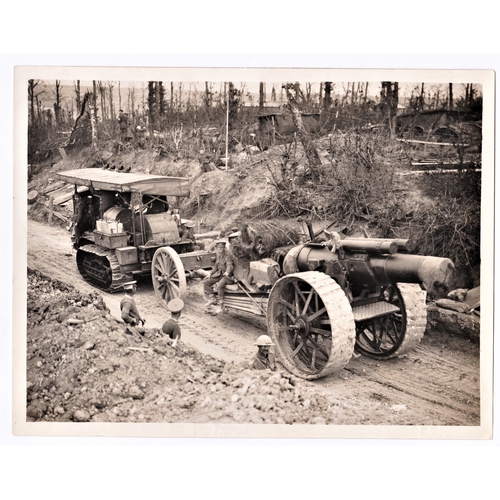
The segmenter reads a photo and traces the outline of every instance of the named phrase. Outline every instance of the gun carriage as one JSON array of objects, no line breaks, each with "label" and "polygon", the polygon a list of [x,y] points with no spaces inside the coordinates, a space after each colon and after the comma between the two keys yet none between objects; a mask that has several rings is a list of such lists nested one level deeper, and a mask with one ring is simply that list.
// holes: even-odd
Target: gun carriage
[{"label": "gun carriage", "polygon": [[268,332],[276,346],[277,355],[287,369],[301,378],[314,379],[338,372],[350,361],[355,349],[363,355],[378,359],[391,359],[413,349],[420,341],[425,331],[427,317],[426,292],[443,293],[450,285],[454,272],[454,265],[449,259],[411,254],[413,247],[411,240],[395,239],[357,238],[341,239],[337,233],[329,234],[331,240],[314,244],[314,236],[309,225],[310,242],[286,248],[277,248],[270,259],[250,263],[250,270],[259,287],[257,292],[237,279],[237,285],[228,287],[224,302],[226,308],[266,316]]}]

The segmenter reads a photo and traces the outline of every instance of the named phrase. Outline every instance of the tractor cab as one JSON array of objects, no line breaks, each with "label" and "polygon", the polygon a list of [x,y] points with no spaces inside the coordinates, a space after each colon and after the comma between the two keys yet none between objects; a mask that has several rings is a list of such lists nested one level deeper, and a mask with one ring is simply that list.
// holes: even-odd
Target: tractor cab
[{"label": "tractor cab", "polygon": [[181,297],[185,290],[186,276],[199,269],[212,268],[215,257],[211,252],[191,252],[193,240],[182,238],[180,228],[181,221],[178,208],[172,208],[171,198],[178,204],[179,198],[190,196],[188,178],[92,169],[79,169],[57,173],[58,178],[75,186],[73,199],[74,209],[72,243],[77,252],[77,264],[80,272],[86,281],[106,291],[117,291],[140,275],[152,274],[155,288],[160,297],[162,304],[173,298]]}]

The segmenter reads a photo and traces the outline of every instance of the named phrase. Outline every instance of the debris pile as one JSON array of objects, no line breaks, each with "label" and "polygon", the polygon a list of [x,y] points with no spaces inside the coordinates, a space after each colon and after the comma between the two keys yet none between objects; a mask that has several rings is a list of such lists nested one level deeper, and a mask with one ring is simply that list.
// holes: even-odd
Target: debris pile
[{"label": "debris pile", "polygon": [[428,329],[440,330],[467,337],[474,342],[480,342],[480,286],[470,290],[466,289],[458,289],[454,290],[448,294],[447,298],[440,299],[428,306]]},{"label": "debris pile", "polygon": [[27,421],[124,422],[205,422],[345,424],[359,422],[359,412],[347,402],[321,395],[309,384],[284,371],[250,370],[247,364],[228,363],[201,353],[181,342],[174,349],[168,339],[155,329],[147,329],[144,336],[127,334],[123,323],[110,315],[98,293],[82,294],[70,286],[48,278],[35,271],[28,271],[27,385]]}]

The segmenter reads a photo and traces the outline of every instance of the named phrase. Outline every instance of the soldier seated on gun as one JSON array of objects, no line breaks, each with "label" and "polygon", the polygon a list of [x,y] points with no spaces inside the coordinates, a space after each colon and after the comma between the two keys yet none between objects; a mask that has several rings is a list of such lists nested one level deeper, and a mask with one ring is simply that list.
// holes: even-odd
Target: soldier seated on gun
[{"label": "soldier seated on gun", "polygon": [[195,227],[195,223],[189,220],[182,219],[179,234],[182,239],[186,240],[190,240],[192,242],[186,246],[186,252],[193,252],[199,250],[205,250],[205,243],[196,241],[193,229]]},{"label": "soldier seated on gun", "polygon": [[257,340],[254,345],[258,346],[258,351],[255,356],[250,366],[250,368],[259,370],[263,369],[267,369],[276,370],[275,358],[273,353],[270,351],[270,347],[274,345],[270,337],[266,335],[261,335]]},{"label": "soldier seated on gun", "polygon": [[144,335],[144,329],[138,326],[140,322],[143,326],[146,321],[140,317],[135,301],[133,297],[137,290],[137,286],[133,283],[125,288],[126,292],[125,296],[121,299],[120,306],[122,320],[126,323],[127,327],[126,329],[128,333],[133,333],[137,332]]},{"label": "soldier seated on gun", "polygon": [[[234,265],[232,257],[226,250],[226,241],[221,239],[216,241],[215,247],[216,255],[216,263],[209,275],[204,282],[204,288],[205,296],[208,301],[205,306],[205,308],[218,303],[218,307],[214,312],[216,315],[224,310],[224,287],[228,284],[234,284],[233,273]],[[213,285],[217,284],[217,296],[214,295],[213,290]]]},{"label": "soldier seated on gun", "polygon": [[181,338],[181,331],[178,322],[182,310],[184,306],[184,302],[180,298],[174,299],[168,302],[167,307],[171,313],[171,317],[163,324],[162,328],[162,332],[166,335],[173,340],[172,347],[176,347],[179,339]]}]

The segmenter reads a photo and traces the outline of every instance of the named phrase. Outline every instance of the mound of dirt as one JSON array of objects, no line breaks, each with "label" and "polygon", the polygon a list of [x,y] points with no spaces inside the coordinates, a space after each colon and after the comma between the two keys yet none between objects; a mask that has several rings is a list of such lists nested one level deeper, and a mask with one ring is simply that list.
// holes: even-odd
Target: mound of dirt
[{"label": "mound of dirt", "polygon": [[95,293],[83,294],[68,285],[48,278],[37,271],[28,271],[27,395],[27,421],[121,422],[205,422],[345,424],[359,422],[361,416],[346,402],[322,395],[303,381],[283,371],[250,370],[247,363],[227,363],[208,355],[204,355],[181,341],[175,349],[157,329],[147,329],[143,337],[127,334],[122,323],[110,315],[101,297]]},{"label": "mound of dirt", "polygon": [[[193,218],[200,223],[201,232],[231,227],[238,220],[250,215],[268,200],[271,192],[268,181],[269,173],[266,165],[269,152],[261,153],[257,156],[262,158],[240,156],[231,162],[231,168],[226,170],[224,166],[204,173],[198,158],[175,158],[158,156],[155,150],[134,149],[112,153],[110,144],[107,153],[105,145],[99,155],[99,161],[112,168],[118,169],[122,167],[132,172],[185,177],[190,179],[191,195],[189,199],[179,199],[181,212],[187,217]],[[80,151],[70,152],[66,158],[53,159],[51,163],[40,166],[28,185],[29,190],[38,190],[40,195],[34,207],[30,206],[29,217],[39,221],[46,221],[49,194],[61,183],[55,177],[56,172],[75,169],[96,167],[96,155],[85,149]],[[67,219],[71,217],[71,205],[66,211],[64,207],[56,207]],[[281,151],[277,148],[273,154],[279,157]]]}]

